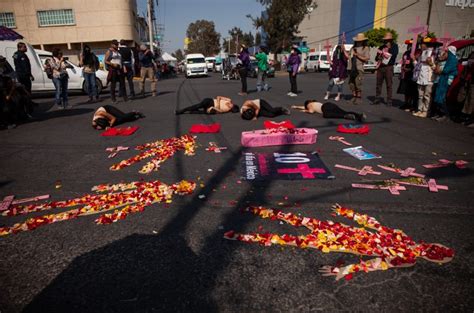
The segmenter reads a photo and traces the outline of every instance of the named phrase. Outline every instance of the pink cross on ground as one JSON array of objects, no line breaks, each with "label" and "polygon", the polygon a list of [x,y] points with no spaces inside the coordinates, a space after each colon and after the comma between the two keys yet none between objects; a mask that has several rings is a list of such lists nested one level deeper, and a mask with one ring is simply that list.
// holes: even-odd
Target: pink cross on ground
[{"label": "pink cross on ground", "polygon": [[8,209],[13,201],[14,197],[15,196],[11,195],[4,197],[4,198],[2,202],[0,202],[0,211],[3,211],[8,210]]},{"label": "pink cross on ground", "polygon": [[292,168],[278,169],[278,173],[281,174],[301,174],[303,178],[315,178],[314,174],[316,173],[319,174],[326,173],[325,169],[319,168],[311,168],[306,164],[299,164],[298,163],[297,168]]},{"label": "pink cross on ground", "polygon": [[331,136],[330,135],[329,140],[336,141],[338,141],[346,145],[351,146],[352,146],[352,144],[344,140],[345,138],[341,136]]},{"label": "pink cross on ground", "polygon": [[356,168],[342,165],[336,164],[335,167],[338,168],[358,172],[358,175],[365,176],[368,174],[379,175],[381,175],[381,172],[377,172],[373,170],[371,166],[365,166],[361,169]]},{"label": "pink cross on ground", "polygon": [[407,189],[403,186],[396,185],[394,186],[380,186],[376,185],[360,184],[352,184],[352,187],[355,188],[359,188],[377,190],[389,190],[392,195],[400,195],[400,192],[398,191],[404,191]]}]

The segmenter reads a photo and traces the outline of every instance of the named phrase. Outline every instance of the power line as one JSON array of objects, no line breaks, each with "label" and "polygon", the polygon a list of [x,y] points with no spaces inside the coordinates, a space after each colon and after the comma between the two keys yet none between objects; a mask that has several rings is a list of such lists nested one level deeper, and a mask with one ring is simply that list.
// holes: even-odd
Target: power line
[{"label": "power line", "polygon": [[[366,27],[376,23],[377,22],[387,19],[403,11],[420,2],[420,0],[418,0],[389,14],[374,21],[360,26],[346,32],[346,33],[350,33]],[[342,34],[341,32],[340,34],[312,42],[308,42],[307,44],[311,44],[323,42],[330,39],[339,38]]]}]

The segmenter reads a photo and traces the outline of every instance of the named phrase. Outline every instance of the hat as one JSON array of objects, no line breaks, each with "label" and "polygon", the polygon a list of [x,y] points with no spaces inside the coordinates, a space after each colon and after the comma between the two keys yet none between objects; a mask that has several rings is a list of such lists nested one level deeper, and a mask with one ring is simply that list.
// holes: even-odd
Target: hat
[{"label": "hat", "polygon": [[404,43],[408,45],[413,43],[413,39],[407,39],[407,41],[406,39]]},{"label": "hat", "polygon": [[242,43],[243,44],[240,44],[241,47],[245,49],[248,47],[246,45]]},{"label": "hat", "polygon": [[115,39],[113,39],[111,43],[114,45],[118,45],[120,43]]},{"label": "hat", "polygon": [[386,40],[393,40],[393,36],[391,32],[386,32],[384,37],[381,39]]},{"label": "hat", "polygon": [[447,47],[447,50],[453,54],[456,55],[457,48],[455,46],[451,46],[451,45]]},{"label": "hat", "polygon": [[364,33],[358,33],[356,37],[353,37],[353,41],[357,42],[362,41],[368,40],[368,39],[365,35]]}]

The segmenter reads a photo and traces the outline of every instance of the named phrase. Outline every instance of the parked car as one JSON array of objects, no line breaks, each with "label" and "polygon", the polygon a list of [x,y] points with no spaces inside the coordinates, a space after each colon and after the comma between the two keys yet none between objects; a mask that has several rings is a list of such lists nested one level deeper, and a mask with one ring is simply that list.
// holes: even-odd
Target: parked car
[{"label": "parked car", "polygon": [[321,51],[317,52],[314,52],[309,54],[306,60],[306,62],[304,67],[305,71],[315,71],[313,72],[319,71],[317,72],[324,71],[329,71],[330,67],[330,63],[328,62],[327,53],[326,51]]},{"label": "parked car", "polygon": [[214,65],[214,72],[221,72],[222,70],[222,58],[220,57],[216,57]]},{"label": "parked car", "polygon": [[377,68],[377,67],[376,63],[370,60],[368,62],[363,65],[364,72],[376,73],[375,72]]},{"label": "parked car", "polygon": [[453,46],[457,48],[456,55],[458,62],[458,75],[454,79],[452,83],[449,88],[447,96],[447,103],[458,103],[457,97],[459,92],[462,85],[461,80],[461,76],[464,68],[467,64],[467,61],[471,53],[474,52],[474,39],[467,39],[463,40],[457,40],[448,44]]},{"label": "parked car", "polygon": [[394,75],[398,75],[401,74],[401,63],[399,62],[395,64],[394,69]]},{"label": "parked car", "polygon": [[199,53],[197,54],[188,54],[185,59],[186,61],[185,70],[185,74],[186,78],[188,78],[192,76],[207,76],[208,74],[208,70],[204,55]]},{"label": "parked car", "polygon": [[214,70],[214,67],[216,59],[215,57],[206,57],[205,59],[207,66],[208,72]]},{"label": "parked car", "polygon": [[[81,90],[85,93],[87,93],[87,85],[82,74],[83,68],[68,60],[65,62],[70,66],[67,70],[69,77],[68,86],[68,90]],[[107,78],[108,72],[103,70],[98,70],[96,73],[96,84],[99,95],[107,85]],[[34,49],[39,58],[42,66],[44,66],[47,60],[52,58],[52,53],[44,50]],[[45,91],[54,91],[55,89],[52,79],[46,79],[44,85]]]}]

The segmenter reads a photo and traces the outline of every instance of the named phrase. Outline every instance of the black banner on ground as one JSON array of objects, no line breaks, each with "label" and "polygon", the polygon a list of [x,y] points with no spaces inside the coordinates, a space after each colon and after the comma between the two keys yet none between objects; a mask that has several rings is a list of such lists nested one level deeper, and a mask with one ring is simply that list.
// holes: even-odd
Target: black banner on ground
[{"label": "black banner on ground", "polygon": [[293,180],[331,179],[335,178],[316,152],[294,152],[290,153],[286,152],[264,153],[244,152],[242,160],[243,177],[247,180],[265,180],[270,179]]}]

